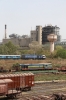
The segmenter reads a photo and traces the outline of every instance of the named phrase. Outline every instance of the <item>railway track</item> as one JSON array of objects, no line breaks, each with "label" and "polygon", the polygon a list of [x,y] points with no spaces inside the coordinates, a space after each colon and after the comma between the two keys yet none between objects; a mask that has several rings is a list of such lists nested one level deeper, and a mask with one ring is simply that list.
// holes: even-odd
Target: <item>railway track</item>
[{"label": "railway track", "polygon": [[[59,83],[59,82],[58,83],[56,82],[56,83],[54,83],[52,82],[51,84],[50,83],[47,83],[47,84],[37,84],[34,86],[31,91],[27,91],[27,92],[22,92],[20,96],[18,96],[18,98],[16,100],[54,100],[53,98],[55,98],[52,95],[57,93],[57,94],[60,93],[63,94],[64,93],[65,94],[66,93],[66,82],[61,82]],[[59,100],[61,100],[60,98]],[[15,99],[14,100],[15,100]]]},{"label": "railway track", "polygon": [[58,70],[35,70],[37,71],[31,70],[26,71],[16,72],[14,73],[23,73],[21,72],[26,73],[30,72],[35,74],[42,73],[58,73]]},{"label": "railway track", "polygon": [[[64,93],[65,95],[66,91],[66,82],[50,82],[52,83],[47,83],[35,84],[34,88],[33,86],[31,90],[32,91],[23,92],[19,95],[16,95],[18,96],[14,99],[7,99],[10,100],[56,100],[54,99],[52,98],[55,98],[51,95],[60,93],[63,94]],[[3,100],[7,100],[5,99],[0,99]],[[64,99],[60,99],[58,100],[63,100]],[[57,100],[59,99],[56,99]]]}]

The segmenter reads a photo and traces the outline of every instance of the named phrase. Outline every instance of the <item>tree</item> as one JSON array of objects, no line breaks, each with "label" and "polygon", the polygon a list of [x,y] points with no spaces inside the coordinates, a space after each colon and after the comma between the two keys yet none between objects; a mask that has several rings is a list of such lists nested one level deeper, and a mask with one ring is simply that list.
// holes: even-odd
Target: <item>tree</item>
[{"label": "tree", "polygon": [[9,42],[5,44],[0,46],[0,54],[17,54],[17,47],[10,42]]},{"label": "tree", "polygon": [[4,45],[1,45],[0,48],[0,54],[8,54],[8,47]]},{"label": "tree", "polygon": [[42,49],[42,45],[39,45],[37,41],[31,41],[33,42],[29,44],[30,50],[31,48],[34,52],[35,55],[36,51],[40,49],[41,47]]},{"label": "tree", "polygon": [[56,45],[56,51],[60,49],[63,49],[63,47],[58,45],[57,47]]},{"label": "tree", "polygon": [[20,67],[19,63],[15,63],[17,64],[13,64],[12,69],[17,70],[15,71],[20,71]]},{"label": "tree", "polygon": [[9,41],[9,42],[4,45],[7,46],[8,50],[8,54],[16,54],[17,48],[14,44],[11,44],[13,43]]},{"label": "tree", "polygon": [[64,49],[58,49],[55,56],[58,57],[62,58],[66,58],[66,50]]}]

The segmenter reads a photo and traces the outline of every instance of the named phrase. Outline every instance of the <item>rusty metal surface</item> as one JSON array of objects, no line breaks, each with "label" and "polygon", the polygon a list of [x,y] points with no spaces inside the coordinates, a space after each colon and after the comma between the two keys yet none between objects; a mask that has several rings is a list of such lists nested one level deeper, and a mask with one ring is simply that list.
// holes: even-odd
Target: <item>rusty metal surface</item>
[{"label": "rusty metal surface", "polygon": [[0,96],[3,95],[5,95],[7,93],[8,89],[7,84],[0,84]]},{"label": "rusty metal surface", "polygon": [[0,84],[5,83],[9,83],[14,82],[10,79],[0,79]]},{"label": "rusty metal surface", "polygon": [[25,87],[25,75],[24,74],[20,74],[20,87],[23,88]]},{"label": "rusty metal surface", "polygon": [[0,75],[0,79],[8,79],[6,78],[13,80],[13,82],[12,83],[8,83],[8,88],[10,89],[19,88],[32,87],[34,84],[34,74],[32,73],[22,73],[20,74],[6,74]]}]

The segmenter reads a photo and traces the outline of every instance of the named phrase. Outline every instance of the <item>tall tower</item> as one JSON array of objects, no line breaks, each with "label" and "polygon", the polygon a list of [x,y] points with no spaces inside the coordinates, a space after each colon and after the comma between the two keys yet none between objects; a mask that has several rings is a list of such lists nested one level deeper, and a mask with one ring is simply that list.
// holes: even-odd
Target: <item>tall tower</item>
[{"label": "tall tower", "polygon": [[37,38],[39,45],[42,45],[42,26],[36,26],[37,36],[39,38]]},{"label": "tall tower", "polygon": [[50,52],[53,53],[54,51],[54,43],[57,39],[57,35],[55,34],[49,34],[47,37],[47,38],[50,43]]},{"label": "tall tower", "polygon": [[7,25],[5,23],[5,40],[7,38],[6,33],[6,29]]}]

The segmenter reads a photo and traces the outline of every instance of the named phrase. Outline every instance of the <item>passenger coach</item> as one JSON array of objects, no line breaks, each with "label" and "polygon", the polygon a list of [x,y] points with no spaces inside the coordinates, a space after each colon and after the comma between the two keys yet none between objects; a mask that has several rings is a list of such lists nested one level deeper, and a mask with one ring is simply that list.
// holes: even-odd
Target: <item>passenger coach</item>
[{"label": "passenger coach", "polygon": [[21,59],[21,55],[0,55],[0,59]]}]

